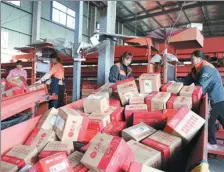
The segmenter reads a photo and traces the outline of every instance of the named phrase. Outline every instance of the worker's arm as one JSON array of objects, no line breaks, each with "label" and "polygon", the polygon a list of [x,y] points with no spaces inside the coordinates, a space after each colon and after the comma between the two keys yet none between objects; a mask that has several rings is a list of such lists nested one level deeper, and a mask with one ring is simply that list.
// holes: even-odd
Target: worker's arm
[{"label": "worker's arm", "polygon": [[210,72],[209,67],[203,67],[200,72],[199,75],[198,80],[196,84],[197,85],[203,86],[202,87],[203,91],[203,95],[206,94],[208,87],[210,84],[212,80],[211,70]]},{"label": "worker's arm", "polygon": [[11,79],[9,78],[12,78],[12,75],[13,73],[11,69],[6,79],[7,81]]},{"label": "worker's arm", "polygon": [[40,80],[35,83],[41,83],[45,82],[51,78],[51,76],[55,74],[57,70],[57,66],[55,65],[51,68],[50,72],[46,73],[43,77],[42,76]]},{"label": "worker's arm", "polygon": [[116,83],[118,80],[119,74],[118,67],[115,65],[113,65],[110,70],[109,78],[109,82],[114,83]]}]

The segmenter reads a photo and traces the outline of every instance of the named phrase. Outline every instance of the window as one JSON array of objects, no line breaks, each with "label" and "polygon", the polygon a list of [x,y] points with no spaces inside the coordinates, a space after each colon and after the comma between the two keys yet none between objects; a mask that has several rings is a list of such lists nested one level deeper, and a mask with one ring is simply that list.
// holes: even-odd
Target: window
[{"label": "window", "polygon": [[17,6],[20,6],[21,2],[19,1],[6,1],[9,3],[13,4]]},{"label": "window", "polygon": [[68,27],[72,29],[75,29],[75,11],[55,1],[53,1],[52,6],[52,20],[55,22],[59,23]]}]

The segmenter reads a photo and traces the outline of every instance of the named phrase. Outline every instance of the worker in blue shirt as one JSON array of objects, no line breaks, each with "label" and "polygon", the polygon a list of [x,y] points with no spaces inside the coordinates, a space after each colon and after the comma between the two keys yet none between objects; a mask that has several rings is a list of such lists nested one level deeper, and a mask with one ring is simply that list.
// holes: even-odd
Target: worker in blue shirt
[{"label": "worker in blue shirt", "polygon": [[193,51],[191,61],[193,67],[191,71],[188,75],[188,76],[184,78],[183,83],[184,81],[184,85],[189,85],[193,83],[196,85],[198,85],[202,86],[203,90],[203,95],[208,94],[209,100],[211,105],[211,109],[210,116],[208,122],[208,149],[216,149],[217,147],[216,134],[216,120],[218,120],[224,128],[224,89],[221,77],[217,69],[211,64],[205,60],[203,60],[204,56],[203,52],[202,52],[198,50],[194,52]]},{"label": "worker in blue shirt", "polygon": [[133,76],[132,73],[132,69],[128,66],[131,64],[133,57],[132,53],[126,52],[120,57],[120,62],[117,63],[111,67],[109,77],[109,82],[114,83],[118,82],[116,81],[127,79],[132,77]]}]

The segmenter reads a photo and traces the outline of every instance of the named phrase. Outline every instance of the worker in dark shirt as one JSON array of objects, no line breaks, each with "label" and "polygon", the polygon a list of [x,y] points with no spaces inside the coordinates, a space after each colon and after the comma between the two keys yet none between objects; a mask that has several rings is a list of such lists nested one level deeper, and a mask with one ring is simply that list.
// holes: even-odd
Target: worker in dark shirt
[{"label": "worker in dark shirt", "polygon": [[189,85],[193,83],[196,85],[198,85],[202,86],[203,90],[203,95],[208,94],[209,100],[211,105],[211,109],[210,116],[208,122],[208,149],[216,149],[217,147],[216,134],[216,120],[218,120],[224,128],[224,89],[221,77],[217,69],[210,63],[204,60],[203,61],[204,56],[203,52],[202,52],[198,50],[194,52],[193,51],[191,61],[193,67],[191,71],[188,75],[188,76],[184,78],[183,83],[184,81],[184,85]]},{"label": "worker in dark shirt", "polygon": [[120,57],[120,62],[117,63],[111,67],[109,77],[109,82],[114,83],[115,83],[120,80],[128,79],[128,78],[132,77],[132,69],[128,66],[131,64],[133,57],[132,53],[126,52]]}]

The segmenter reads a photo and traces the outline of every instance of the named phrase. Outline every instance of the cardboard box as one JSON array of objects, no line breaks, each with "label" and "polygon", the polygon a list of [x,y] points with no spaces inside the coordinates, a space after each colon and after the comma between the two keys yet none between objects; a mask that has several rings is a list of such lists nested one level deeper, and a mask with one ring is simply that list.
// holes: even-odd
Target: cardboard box
[{"label": "cardboard box", "polygon": [[110,115],[110,120],[113,121],[123,121],[124,119],[124,108],[122,107],[117,107]]},{"label": "cardboard box", "polygon": [[108,109],[109,107],[109,101],[108,97],[100,95],[91,95],[89,96],[85,99],[83,101],[84,112],[86,113],[90,113],[95,112],[102,113]]},{"label": "cardboard box", "polygon": [[19,172],[28,172],[31,167],[32,169],[32,166],[28,164],[27,165],[23,167],[23,168],[18,171]]},{"label": "cardboard box", "polygon": [[126,122],[120,121],[112,121],[114,122],[110,122],[102,131],[102,133],[104,133],[115,136],[121,136],[121,131],[126,128],[127,124],[126,126]]},{"label": "cardboard box", "polygon": [[163,166],[165,169],[166,164],[176,155],[180,153],[181,151],[182,141],[180,137],[177,137],[173,135],[166,133],[162,131],[157,131],[157,132],[153,134],[147,138],[142,141],[142,143],[161,152],[162,154],[162,158]]},{"label": "cardboard box", "polygon": [[34,129],[29,137],[25,143],[25,145],[31,146],[32,147],[37,148],[38,152],[40,152],[46,145],[49,141],[54,141],[56,140],[56,136],[54,131],[50,130],[40,129],[40,130],[38,129]]},{"label": "cardboard box", "polygon": [[63,108],[59,108],[58,117],[57,117],[55,125],[54,130],[56,134],[61,141],[83,141],[85,134],[86,131],[88,126],[89,120],[88,116],[84,113],[80,111],[68,108],[62,107]]},{"label": "cardboard box", "polygon": [[16,145],[8,152],[2,156],[1,157],[1,162],[7,162],[2,164],[5,165],[5,168],[12,168],[12,172],[15,168],[16,169],[14,166],[8,165],[11,164],[16,165],[18,168],[19,170],[27,164],[32,164],[36,162],[36,157],[38,153],[37,149],[32,147],[30,147],[26,145]]},{"label": "cardboard box", "polygon": [[127,155],[125,160],[122,166],[122,170],[124,171],[128,171],[129,168],[131,163],[134,162],[135,156],[135,155],[131,150],[128,155]]},{"label": "cardboard box", "polygon": [[120,107],[121,106],[120,99],[119,99],[115,97],[111,97],[109,101],[110,106]]},{"label": "cardboard box", "polygon": [[103,134],[98,133],[91,142],[88,149],[81,160],[81,163],[91,170],[95,171],[110,172],[117,172],[121,171],[122,167],[123,164],[127,156],[131,151],[129,147],[126,142],[122,139],[116,136],[114,136],[108,135],[103,133]]},{"label": "cardboard box", "polygon": [[193,109],[198,109],[200,105],[200,103],[202,96],[202,88],[201,86],[197,86],[191,85],[189,86],[185,86],[181,89],[180,94],[180,96],[192,97],[192,105]]},{"label": "cardboard box", "polygon": [[142,74],[139,78],[140,92],[140,93],[147,94],[152,93],[154,91],[159,91],[159,90],[161,86],[161,78],[159,73],[155,73],[151,74],[147,73]]},{"label": "cardboard box", "polygon": [[125,141],[128,141],[132,139],[136,141],[140,141],[149,136],[155,132],[157,131],[153,128],[149,126],[144,123],[140,123],[138,124],[133,126],[125,129],[122,132],[122,136]]},{"label": "cardboard box", "polygon": [[51,129],[52,131],[55,124],[58,113],[58,110],[54,108],[52,108],[48,110],[40,120],[37,125],[36,128],[48,130]]},{"label": "cardboard box", "polygon": [[161,152],[154,149],[136,141],[132,140],[131,140],[127,142],[129,146],[133,152],[135,156],[134,162],[142,163],[143,164],[151,167],[160,168],[162,164],[162,161]]},{"label": "cardboard box", "polygon": [[129,99],[134,95],[138,94],[138,91],[134,78],[130,78],[125,80],[119,81],[117,83],[117,88],[118,92],[121,102],[122,105],[125,105],[129,103]]},{"label": "cardboard box", "polygon": [[170,121],[175,114],[176,114],[178,110],[176,109],[166,109],[164,110],[163,111],[163,116],[162,114],[163,118],[167,121]]},{"label": "cardboard box", "polygon": [[192,99],[191,97],[179,96],[170,96],[172,97],[168,100],[167,105],[167,109],[178,109],[185,105],[190,109],[192,108]]},{"label": "cardboard box", "polygon": [[73,172],[87,172],[88,170],[88,168],[86,167],[80,162],[83,156],[83,153],[76,151],[74,152],[68,156],[69,161],[70,161],[71,166],[73,170]]},{"label": "cardboard box", "polygon": [[163,87],[162,85],[161,89],[162,92],[168,92],[173,94],[171,95],[178,95],[178,94],[182,88],[183,87],[183,83],[181,82],[170,82],[166,83]]},{"label": "cardboard box", "polygon": [[50,141],[40,153],[39,156],[40,159],[42,159],[46,157],[50,156],[57,153],[61,153],[65,152],[67,155],[74,151],[73,142],[71,141]]},{"label": "cardboard box", "polygon": [[187,108],[189,107],[184,106],[180,108],[170,121],[167,122],[167,126],[166,127],[164,130],[166,132],[182,138],[185,143],[186,143],[190,142],[200,129],[203,125],[205,122],[205,120],[201,117],[192,111]]},{"label": "cardboard box", "polygon": [[18,165],[16,165],[2,161],[1,162],[1,172],[16,172],[20,169],[16,166]]},{"label": "cardboard box", "polygon": [[132,162],[128,171],[129,172],[164,172],[162,171],[151,167],[141,164],[142,163],[133,162],[133,164]]},{"label": "cardboard box", "polygon": [[157,111],[153,112],[135,112],[133,115],[133,125],[139,124],[139,123],[143,122],[148,125],[154,128],[158,129],[162,129],[164,128],[166,124],[166,120],[164,119],[162,111]]},{"label": "cardboard box", "polygon": [[89,143],[97,134],[98,133],[100,132],[96,130],[92,130],[88,129],[86,132],[84,139],[84,142],[88,142]]},{"label": "cardboard box", "polygon": [[88,150],[90,143],[87,144],[81,148],[80,152],[83,152],[84,153]]},{"label": "cardboard box", "polygon": [[153,93],[146,98],[146,103],[149,111],[157,111],[161,110],[166,109],[166,104],[169,99],[171,95],[170,93],[164,92],[159,92],[157,93],[155,92]]},{"label": "cardboard box", "polygon": [[149,95],[147,94],[136,94],[138,95],[134,95],[134,96],[130,98],[129,103],[130,105],[137,104],[144,104],[145,102],[145,98]]},{"label": "cardboard box", "polygon": [[81,152],[83,151],[81,151],[82,147],[83,147],[89,143],[87,142],[81,142],[75,141],[74,143],[73,141],[74,149],[75,150]]},{"label": "cardboard box", "polygon": [[28,172],[63,172],[74,172],[71,166],[66,154],[64,153],[56,153],[56,154],[49,156],[43,159],[39,160],[39,162],[32,167]]},{"label": "cardboard box", "polygon": [[132,113],[139,112],[147,112],[147,105],[145,104],[138,104],[134,105],[126,105],[125,108],[125,121],[129,123],[129,127],[131,123],[132,125],[133,120],[131,119],[133,119],[132,115],[134,114]]},{"label": "cardboard box", "polygon": [[110,123],[110,115],[108,114],[105,115],[93,113],[89,115],[89,119],[88,130],[91,130],[102,131],[105,126],[106,128],[106,125]]}]

